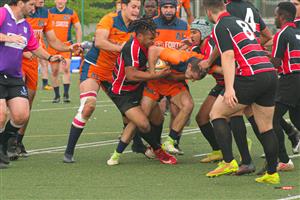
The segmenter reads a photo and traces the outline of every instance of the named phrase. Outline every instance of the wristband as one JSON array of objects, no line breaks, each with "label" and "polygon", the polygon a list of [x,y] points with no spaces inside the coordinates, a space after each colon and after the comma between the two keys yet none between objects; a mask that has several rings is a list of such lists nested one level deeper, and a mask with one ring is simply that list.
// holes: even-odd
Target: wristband
[{"label": "wristband", "polygon": [[51,55],[50,55],[47,60],[50,62],[52,61],[50,61],[53,56]]}]

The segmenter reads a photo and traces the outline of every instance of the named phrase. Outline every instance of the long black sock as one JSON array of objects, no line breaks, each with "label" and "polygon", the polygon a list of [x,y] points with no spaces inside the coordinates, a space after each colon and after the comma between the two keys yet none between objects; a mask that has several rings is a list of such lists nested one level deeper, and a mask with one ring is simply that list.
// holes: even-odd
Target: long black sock
[{"label": "long black sock", "polygon": [[176,141],[179,140],[180,137],[179,132],[178,132],[173,129],[171,129],[169,134],[169,138],[170,137],[174,140]]},{"label": "long black sock", "polygon": [[254,118],[254,116],[252,116],[248,118],[248,120],[251,125],[252,129],[260,143],[262,144],[261,135],[257,126],[256,122]]},{"label": "long black sock", "polygon": [[211,123],[209,121],[208,123],[200,126],[199,127],[203,135],[209,143],[211,147],[214,151],[220,150],[220,148],[217,142],[213,128]]},{"label": "long black sock", "polygon": [[227,163],[229,163],[234,159],[232,149],[232,137],[230,128],[226,120],[222,118],[220,118],[212,121],[212,123],[214,128],[214,132],[219,145],[222,151],[224,161]]},{"label": "long black sock", "polygon": [[280,103],[276,103],[275,108],[273,122],[274,131],[275,131],[278,141],[279,150],[278,155],[280,162],[282,162],[286,163],[289,161],[289,157],[286,150],[285,143],[285,136],[282,128],[280,124],[280,121],[286,112],[287,112],[288,108],[286,105]]},{"label": "long black sock", "polygon": [[23,139],[24,135],[23,135],[19,133],[17,133],[17,137],[16,140],[17,138],[17,143],[21,143]]},{"label": "long black sock", "polygon": [[235,116],[230,118],[230,126],[236,143],[239,151],[242,158],[242,164],[250,165],[252,159],[251,158],[250,153],[248,148],[247,137],[247,132],[243,117],[244,116]]},{"label": "long black sock", "polygon": [[48,79],[42,79],[42,84],[44,88],[47,84],[48,86]]},{"label": "long black sock", "polygon": [[68,97],[67,98],[69,97],[69,92],[70,84],[63,84],[64,88],[64,97]]},{"label": "long black sock", "polygon": [[71,155],[75,154],[74,153],[74,150],[78,140],[83,130],[83,128],[79,128],[75,127],[72,123],[70,130],[70,134],[69,135],[67,147],[65,153]]},{"label": "long black sock", "polygon": [[144,146],[143,142],[142,141],[141,135],[142,133],[137,129],[136,128],[136,132],[133,138],[133,145],[138,146]]},{"label": "long black sock", "polygon": [[294,127],[283,118],[281,118],[280,123],[281,126],[284,131],[288,136],[288,137],[291,142],[293,146],[297,144],[298,142],[297,133],[294,129]]},{"label": "long black sock", "polygon": [[159,144],[161,144],[161,138],[163,127],[163,123],[159,124],[161,125],[155,125],[151,124],[152,128],[153,128],[153,132],[152,134],[154,135],[155,141]]},{"label": "long black sock", "polygon": [[155,129],[156,128],[152,128],[154,127],[151,124],[151,131],[148,133],[141,133],[141,137],[154,149],[152,150],[156,150],[160,148],[160,144],[156,141],[155,137],[153,137]]},{"label": "long black sock", "polygon": [[272,174],[276,172],[278,153],[278,141],[275,133],[273,129],[270,130],[261,134],[262,141],[264,150],[266,157],[267,165],[268,169],[267,170],[269,174]]},{"label": "long black sock", "polygon": [[60,94],[59,87],[54,87],[55,98],[59,98],[60,96]]}]

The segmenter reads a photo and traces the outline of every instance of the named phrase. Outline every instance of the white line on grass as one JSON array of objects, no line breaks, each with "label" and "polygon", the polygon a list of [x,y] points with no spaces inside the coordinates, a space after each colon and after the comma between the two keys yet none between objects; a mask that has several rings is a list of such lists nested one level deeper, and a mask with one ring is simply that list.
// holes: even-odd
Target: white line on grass
[{"label": "white line on grass", "polygon": [[[80,149],[94,147],[105,146],[115,144],[116,144],[120,141],[115,139],[116,140],[109,140],[96,142],[86,143],[76,145],[76,149]],[[33,155],[47,153],[60,152],[65,150],[66,146],[61,146],[57,147],[53,147],[38,149],[28,151],[29,155]],[[200,132],[198,128],[194,128],[196,129],[192,129],[184,130],[182,135],[188,135]],[[167,133],[163,133],[165,134],[161,137],[167,137]]]},{"label": "white line on grass", "polygon": [[280,200],[289,200],[300,199],[300,195],[295,195],[297,196],[292,196],[285,198],[277,199]]}]

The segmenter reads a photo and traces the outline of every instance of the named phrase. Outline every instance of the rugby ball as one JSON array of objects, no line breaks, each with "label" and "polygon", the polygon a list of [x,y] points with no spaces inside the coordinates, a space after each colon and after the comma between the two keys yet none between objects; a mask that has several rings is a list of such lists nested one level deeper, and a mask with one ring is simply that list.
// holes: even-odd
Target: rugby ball
[{"label": "rugby ball", "polygon": [[169,67],[167,63],[164,61],[160,59],[158,59],[156,64],[155,67],[155,71],[160,71],[161,70]]}]

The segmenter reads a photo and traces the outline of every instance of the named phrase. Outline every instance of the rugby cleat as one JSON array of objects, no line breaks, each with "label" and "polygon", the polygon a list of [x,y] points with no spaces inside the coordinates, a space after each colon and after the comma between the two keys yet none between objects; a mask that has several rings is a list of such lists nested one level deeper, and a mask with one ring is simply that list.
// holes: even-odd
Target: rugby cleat
[{"label": "rugby cleat", "polygon": [[230,162],[231,163],[225,163],[227,162],[223,161],[219,163],[218,162],[218,167],[214,170],[209,172],[209,173],[206,174],[207,177],[215,177],[223,175],[230,174],[237,172],[239,168],[238,165],[237,161],[235,159]]},{"label": "rugby cleat", "polygon": [[294,154],[298,154],[300,150],[300,133],[297,131],[295,138],[296,138],[296,142],[293,146],[292,144],[292,151]]},{"label": "rugby cleat", "polygon": [[12,161],[18,160],[19,157],[17,152],[17,148],[16,137],[10,137],[7,144],[8,144],[7,147],[7,154],[8,158]]},{"label": "rugby cleat", "polygon": [[294,165],[291,159],[289,159],[288,163],[279,162],[277,166],[277,171],[293,171],[294,169]]},{"label": "rugby cleat", "polygon": [[45,87],[44,85],[42,89],[45,90],[53,90],[53,87],[49,85],[45,85]]},{"label": "rugby cleat", "polygon": [[55,97],[52,101],[52,103],[60,103],[60,97]]},{"label": "rugby cleat", "polygon": [[152,159],[156,158],[156,156],[154,152],[152,147],[147,147],[147,148],[144,154],[147,158]]},{"label": "rugby cleat", "polygon": [[3,162],[0,160],[0,169],[4,169],[8,168],[9,164],[7,164]]},{"label": "rugby cleat", "polygon": [[17,143],[17,147],[16,150],[19,157],[21,157],[25,158],[29,157],[29,155],[25,148],[24,144],[21,142],[19,143]]},{"label": "rugby cleat", "polygon": [[116,165],[120,164],[119,163],[119,160],[121,153],[119,153],[115,151],[114,152],[113,154],[107,162],[107,165],[111,166]]},{"label": "rugby cleat", "polygon": [[63,162],[68,164],[76,162],[75,161],[73,157],[73,155],[65,153],[64,155]]},{"label": "rugby cleat", "polygon": [[254,164],[252,162],[248,165],[244,164],[240,165],[238,171],[234,174],[236,175],[240,175],[249,174],[255,172],[256,169]]},{"label": "rugby cleat", "polygon": [[184,151],[180,148],[178,144],[174,144],[174,146],[178,151],[177,155],[184,155]]},{"label": "rugby cleat", "polygon": [[280,182],[280,178],[278,173],[277,172],[273,174],[271,174],[265,173],[263,176],[255,179],[256,182],[261,183],[277,184],[281,183]]},{"label": "rugby cleat", "polygon": [[168,164],[173,165],[177,164],[177,159],[173,156],[164,151],[162,148],[160,148],[155,151],[154,152],[156,156],[160,161],[163,164]]},{"label": "rugby cleat", "polygon": [[9,158],[8,157],[4,152],[3,150],[3,146],[1,144],[0,147],[0,162],[1,162],[8,165],[10,162]]},{"label": "rugby cleat", "polygon": [[207,163],[221,161],[223,158],[221,150],[216,150],[218,151],[212,151],[211,153],[207,154],[207,156],[199,161],[202,163]]},{"label": "rugby cleat", "polygon": [[64,95],[63,100],[64,103],[70,103],[71,101],[69,97],[69,95]]},{"label": "rugby cleat", "polygon": [[172,138],[168,136],[166,141],[162,144],[162,149],[167,152],[171,154],[175,155],[179,153],[179,150],[175,148],[174,143],[175,145],[175,141]]}]

